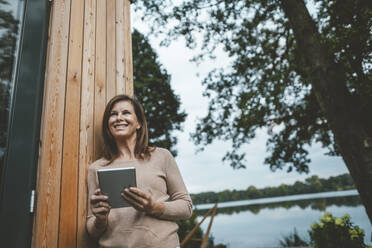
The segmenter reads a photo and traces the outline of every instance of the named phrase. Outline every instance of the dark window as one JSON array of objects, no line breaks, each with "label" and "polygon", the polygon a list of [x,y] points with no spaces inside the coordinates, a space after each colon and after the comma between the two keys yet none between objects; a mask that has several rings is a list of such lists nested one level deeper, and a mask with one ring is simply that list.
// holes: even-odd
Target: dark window
[{"label": "dark window", "polygon": [[24,5],[24,1],[6,0],[0,0],[0,176],[3,166],[4,168],[4,160],[7,148],[7,138],[10,109],[12,105],[11,102],[13,97],[14,81],[17,62],[21,26],[23,15]]},{"label": "dark window", "polygon": [[31,246],[32,228],[34,212],[33,207],[33,197],[35,188],[40,134],[40,126],[47,41],[50,1],[44,0],[0,0],[0,163],[0,233],[1,247],[23,248]]}]

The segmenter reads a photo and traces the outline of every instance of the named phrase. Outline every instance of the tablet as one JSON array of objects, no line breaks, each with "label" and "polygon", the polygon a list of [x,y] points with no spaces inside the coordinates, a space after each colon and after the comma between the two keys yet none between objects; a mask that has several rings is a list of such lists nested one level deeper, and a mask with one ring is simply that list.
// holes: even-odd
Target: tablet
[{"label": "tablet", "polygon": [[129,167],[127,168],[123,168],[101,169],[97,170],[97,173],[99,184],[102,194],[108,196],[108,201],[112,209],[113,208],[119,208],[132,206],[122,198],[121,194],[125,188],[132,187],[136,187],[136,171],[134,167]]}]

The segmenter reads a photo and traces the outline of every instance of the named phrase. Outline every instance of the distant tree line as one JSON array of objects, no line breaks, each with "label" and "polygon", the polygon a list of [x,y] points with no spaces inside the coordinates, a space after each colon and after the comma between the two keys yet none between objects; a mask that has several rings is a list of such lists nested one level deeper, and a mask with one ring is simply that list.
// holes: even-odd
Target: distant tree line
[{"label": "distant tree line", "polygon": [[226,190],[219,192],[214,192],[212,191],[195,194],[191,194],[192,199],[194,204],[200,204],[231,201],[243,200],[290,195],[335,191],[354,189],[355,187],[354,183],[350,175],[346,173],[338,176],[332,176],[327,179],[320,178],[316,175],[306,178],[304,182],[296,181],[293,185],[282,184],[276,187],[266,187],[258,190],[255,186],[250,186],[245,190]]},{"label": "distant tree line", "polygon": [[[218,208],[216,215],[223,214],[228,215],[237,214],[248,211],[253,214],[257,215],[263,210],[271,210],[279,208],[287,209],[287,210],[292,208],[297,207],[303,210],[308,208],[322,212],[326,211],[329,206],[336,206],[338,207],[343,206],[352,207],[356,207],[362,204],[359,196],[355,195],[353,196],[339,197],[325,198],[311,199],[290,201],[276,202],[275,203],[259,204],[240,206],[222,208]],[[203,209],[201,210],[197,209],[193,212],[200,216],[204,216],[209,209]]]}]

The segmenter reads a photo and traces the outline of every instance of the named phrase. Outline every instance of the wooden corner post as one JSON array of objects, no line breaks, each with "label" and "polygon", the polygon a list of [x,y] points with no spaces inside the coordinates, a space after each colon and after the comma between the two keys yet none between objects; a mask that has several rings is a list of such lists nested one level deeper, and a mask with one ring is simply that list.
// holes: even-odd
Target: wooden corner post
[{"label": "wooden corner post", "polygon": [[47,58],[41,133],[40,152],[38,168],[36,195],[36,204],[32,242],[32,247],[93,247],[94,245],[87,235],[85,225],[87,200],[86,175],[88,166],[100,156],[102,144],[100,129],[102,117],[105,105],[109,99],[118,94],[127,94],[133,96],[133,72],[130,15],[130,0],[54,0],[52,3]]}]

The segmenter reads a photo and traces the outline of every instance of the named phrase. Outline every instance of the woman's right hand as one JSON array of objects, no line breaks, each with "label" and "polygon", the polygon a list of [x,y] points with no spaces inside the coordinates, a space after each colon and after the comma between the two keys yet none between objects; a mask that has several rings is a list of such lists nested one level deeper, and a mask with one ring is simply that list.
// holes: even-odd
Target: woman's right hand
[{"label": "woman's right hand", "polygon": [[94,193],[90,198],[90,203],[92,211],[93,214],[96,218],[94,223],[97,229],[104,229],[107,227],[108,221],[108,215],[110,211],[110,206],[107,200],[109,198],[108,197],[102,194],[100,189],[96,189]]}]

